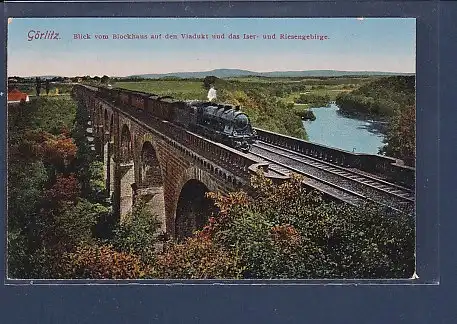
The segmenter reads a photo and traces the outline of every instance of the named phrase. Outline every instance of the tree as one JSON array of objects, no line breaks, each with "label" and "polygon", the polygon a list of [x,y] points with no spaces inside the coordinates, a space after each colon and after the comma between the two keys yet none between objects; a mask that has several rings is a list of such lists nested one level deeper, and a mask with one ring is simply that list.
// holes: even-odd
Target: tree
[{"label": "tree", "polygon": [[23,278],[27,277],[27,265],[29,256],[27,252],[27,237],[21,230],[17,229],[9,229],[7,233],[8,245],[8,265],[7,270],[8,268],[7,278]]},{"label": "tree", "polygon": [[215,84],[215,83],[218,79],[217,77],[213,76],[208,76],[203,79],[204,88],[207,90],[209,90],[211,86]]},{"label": "tree", "polygon": [[28,222],[29,215],[33,214],[36,210],[43,196],[44,188],[48,179],[45,167],[41,161],[20,161],[9,159],[8,176],[8,229],[22,229]]},{"label": "tree", "polygon": [[127,217],[127,221],[118,224],[114,231],[114,236],[112,240],[113,245],[120,251],[135,254],[141,257],[141,260],[147,263],[151,263],[154,259],[155,253],[155,245],[160,242],[159,231],[161,225],[156,216],[151,213],[144,202],[141,201],[135,205],[131,214]]},{"label": "tree", "polygon": [[410,278],[414,271],[414,219],[412,215],[396,213],[389,214],[374,205],[355,207],[323,201],[321,195],[313,191],[308,191],[302,187],[302,177],[294,176],[290,180],[279,185],[275,185],[260,173],[251,180],[256,193],[250,196],[242,192],[233,193],[226,195],[210,193],[220,211],[198,235],[207,238],[238,256],[243,267],[243,278]]},{"label": "tree", "polygon": [[72,138],[67,138],[60,136],[55,137],[53,136],[47,140],[43,143],[42,148],[44,156],[44,161],[51,164],[55,165],[57,167],[63,167],[67,166],[76,158],[77,148]]},{"label": "tree", "polygon": [[100,79],[101,83],[106,84],[108,84],[110,80],[110,78],[106,75],[102,75],[104,76]]},{"label": "tree", "polygon": [[40,95],[41,87],[41,79],[38,77],[36,77],[36,94],[39,98]]},{"label": "tree", "polygon": [[297,103],[302,104],[309,104],[311,108],[312,107],[321,107],[326,106],[329,102],[331,97],[327,94],[323,95],[313,94],[300,94],[299,98],[296,101]]},{"label": "tree", "polygon": [[385,141],[385,145],[380,151],[388,156],[395,157],[403,160],[407,165],[414,166],[415,162],[415,126],[416,122],[415,113],[415,106],[407,106],[391,118],[387,134]]},{"label": "tree", "polygon": [[50,82],[48,78],[46,81],[45,87],[46,91],[46,95],[48,95],[50,90]]},{"label": "tree", "polygon": [[152,269],[141,262],[137,256],[130,254],[116,251],[112,246],[106,245],[99,246],[93,245],[81,245],[73,252],[65,254],[60,265],[59,270],[61,278],[81,279],[140,279],[152,276]]},{"label": "tree", "polygon": [[84,199],[77,199],[75,203],[61,200],[60,204],[52,210],[52,222],[48,225],[53,228],[51,235],[54,239],[53,241],[58,245],[62,247],[64,251],[72,251],[80,244],[93,244],[97,242],[97,239],[94,235],[95,227],[100,218],[109,212],[108,208],[99,204],[94,204]]},{"label": "tree", "polygon": [[187,239],[184,243],[170,243],[165,253],[158,255],[154,267],[155,271],[154,275],[156,278],[177,279],[217,279],[221,278],[228,279],[240,279],[243,269],[236,255],[220,246],[210,239],[202,237],[192,237]]},{"label": "tree", "polygon": [[58,175],[54,184],[46,193],[46,197],[51,201],[76,201],[80,194],[81,187],[78,181],[74,175],[71,174],[67,176],[63,175]]}]

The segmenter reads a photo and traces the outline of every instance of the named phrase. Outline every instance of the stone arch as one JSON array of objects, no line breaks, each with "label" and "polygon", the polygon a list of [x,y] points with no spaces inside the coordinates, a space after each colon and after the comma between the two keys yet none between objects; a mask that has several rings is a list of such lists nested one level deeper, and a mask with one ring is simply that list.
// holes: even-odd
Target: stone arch
[{"label": "stone arch", "polygon": [[161,168],[156,151],[153,145],[150,141],[145,141],[142,146],[141,151],[139,174],[140,186],[152,186],[163,185],[163,180]]},{"label": "stone arch", "polygon": [[108,186],[109,162],[108,158],[109,154],[109,131],[107,126],[108,120],[107,122],[108,116],[107,112],[108,111],[104,110],[103,117],[103,130],[102,139],[103,148],[101,156],[101,158],[103,162],[103,167],[104,177],[107,189],[109,188]]},{"label": "stone arch", "polygon": [[105,128],[104,137],[104,150],[103,158],[104,168],[104,172],[106,187],[106,195],[111,198],[114,191],[114,171],[115,167],[114,160],[114,124],[113,115],[108,113],[107,108],[104,113],[104,130]]},{"label": "stone arch", "polygon": [[109,168],[108,177],[109,175],[109,184],[107,184],[107,188],[109,189],[109,197],[112,197],[115,187],[115,154],[114,149],[115,151],[114,136],[115,131],[114,126],[114,114],[111,114],[109,129],[109,151],[107,157]]},{"label": "stone arch", "polygon": [[110,130],[109,125],[110,127],[109,122],[110,121],[109,116],[108,109],[104,109],[104,116],[103,123],[105,131],[109,131]]},{"label": "stone arch", "polygon": [[120,217],[122,222],[124,220],[126,215],[132,211],[133,202],[134,198],[134,192],[136,189],[134,169],[134,165],[132,147],[132,136],[128,126],[124,124],[121,129],[120,146],[120,159],[118,168],[117,168],[120,180]]},{"label": "stone arch", "polygon": [[103,160],[104,152],[104,134],[103,119],[103,115],[101,103],[96,102],[94,105],[94,123],[93,128],[95,131],[95,142],[96,152],[100,159]]},{"label": "stone arch", "polygon": [[92,132],[93,141],[92,142],[93,150],[96,154],[97,152],[97,140],[98,136],[97,121],[97,117],[95,112],[95,107],[96,106],[92,105],[90,107],[91,112],[90,117]]},{"label": "stone arch", "polygon": [[120,144],[120,158],[121,162],[129,162],[133,160],[133,156],[132,145],[133,145],[132,136],[129,128],[125,123],[122,127],[121,131]]},{"label": "stone arch", "polygon": [[175,237],[178,239],[182,239],[191,236],[194,231],[202,229],[211,213],[212,207],[212,201],[204,196],[209,190],[202,182],[195,179],[192,179],[184,184],[180,193],[177,203],[175,222]]},{"label": "stone arch", "polygon": [[101,103],[99,103],[99,104],[95,106],[97,117],[97,129],[101,137],[103,134],[103,108]]},{"label": "stone arch", "polygon": [[166,231],[165,205],[164,192],[164,179],[161,168],[156,149],[151,141],[145,141],[142,145],[139,160],[139,174],[138,185],[134,197],[134,202],[140,199],[146,203],[146,208],[148,208],[151,213],[155,215],[161,223],[162,230]]},{"label": "stone arch", "polygon": [[187,169],[181,177],[175,192],[173,201],[174,205],[173,207],[172,218],[167,221],[167,228],[169,233],[179,239],[191,235],[193,231],[202,228],[206,221],[212,210],[213,204],[210,200],[205,197],[205,193],[209,191],[217,191],[218,188],[215,182],[208,173],[194,166]]},{"label": "stone arch", "polygon": [[110,133],[110,141],[114,141],[114,114],[112,113],[110,117],[109,131]]}]

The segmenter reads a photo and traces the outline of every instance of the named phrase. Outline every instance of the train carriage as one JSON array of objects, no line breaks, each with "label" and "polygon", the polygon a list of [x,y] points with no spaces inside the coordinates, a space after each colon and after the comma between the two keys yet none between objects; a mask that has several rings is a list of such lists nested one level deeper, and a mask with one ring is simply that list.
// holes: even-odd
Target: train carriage
[{"label": "train carriage", "polygon": [[133,92],[130,93],[131,99],[131,105],[137,109],[142,111],[145,109],[145,105],[147,100],[147,95],[143,93]]},{"label": "train carriage", "polygon": [[195,125],[197,121],[197,108],[185,102],[180,101],[180,102],[175,103],[176,114],[175,119],[177,124],[182,126],[188,129],[193,128],[192,125]]},{"label": "train carriage", "polygon": [[121,92],[120,93],[119,98],[121,103],[127,106],[129,106],[131,105],[130,94],[127,92],[123,91]]},{"label": "train carriage", "polygon": [[149,95],[145,103],[145,111],[155,116],[157,116],[157,110],[159,105],[158,102],[159,96],[154,94],[149,94]]},{"label": "train carriage", "polygon": [[168,121],[180,126],[188,130],[196,132],[212,140],[217,141],[243,151],[249,151],[251,146],[255,141],[257,137],[255,131],[252,127],[248,116],[244,113],[240,111],[240,107],[236,106],[197,101],[183,101],[177,100],[169,96],[160,97],[156,95],[138,91],[134,91],[117,88],[112,89],[106,88],[99,88],[100,95],[108,99],[114,100],[129,107],[134,107],[138,110],[151,115],[159,119]]},{"label": "train carriage", "polygon": [[170,121],[171,122],[175,121],[176,117],[176,109],[175,104],[180,101],[178,101],[173,98],[170,96],[163,96],[165,97],[160,97],[158,100],[158,110],[157,108],[158,117],[164,120]]}]

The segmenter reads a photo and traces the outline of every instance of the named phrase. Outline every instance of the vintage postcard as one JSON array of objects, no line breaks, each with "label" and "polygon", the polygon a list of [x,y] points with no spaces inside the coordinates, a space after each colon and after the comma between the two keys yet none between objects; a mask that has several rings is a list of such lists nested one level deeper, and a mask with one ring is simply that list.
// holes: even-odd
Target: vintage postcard
[{"label": "vintage postcard", "polygon": [[12,18],[8,18],[7,61],[8,87],[8,158],[7,273],[8,279],[200,279],[223,280],[296,279],[416,279],[415,240],[416,21],[412,18],[222,18]]}]

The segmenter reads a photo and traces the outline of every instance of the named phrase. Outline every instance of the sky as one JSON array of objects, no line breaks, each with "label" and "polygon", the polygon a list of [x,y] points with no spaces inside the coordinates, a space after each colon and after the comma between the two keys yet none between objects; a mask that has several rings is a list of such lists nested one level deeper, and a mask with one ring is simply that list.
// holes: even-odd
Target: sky
[{"label": "sky", "polygon": [[[7,60],[8,76],[35,76],[54,75],[65,76],[88,75],[128,76],[137,74],[206,71],[223,68],[243,69],[257,72],[311,70],[376,71],[410,73],[415,73],[416,22],[414,18],[299,18],[265,19],[229,18],[225,19],[189,18],[13,18],[8,19]],[[304,36],[310,35],[327,36],[325,40],[301,39],[280,39],[280,34]],[[147,39],[112,39],[115,34],[125,34],[145,35]],[[207,34],[209,39],[183,39],[182,34]],[[74,39],[75,34],[90,35],[91,39]],[[258,35],[256,39],[243,39],[244,34]],[[176,35],[179,39],[165,39],[166,34]],[[224,39],[212,39],[213,34],[224,35]],[[109,39],[96,39],[94,35],[107,35]],[[263,35],[275,35],[275,39],[263,39]],[[240,39],[229,38],[229,34],[240,35]],[[151,37],[161,34],[161,40]]]}]

